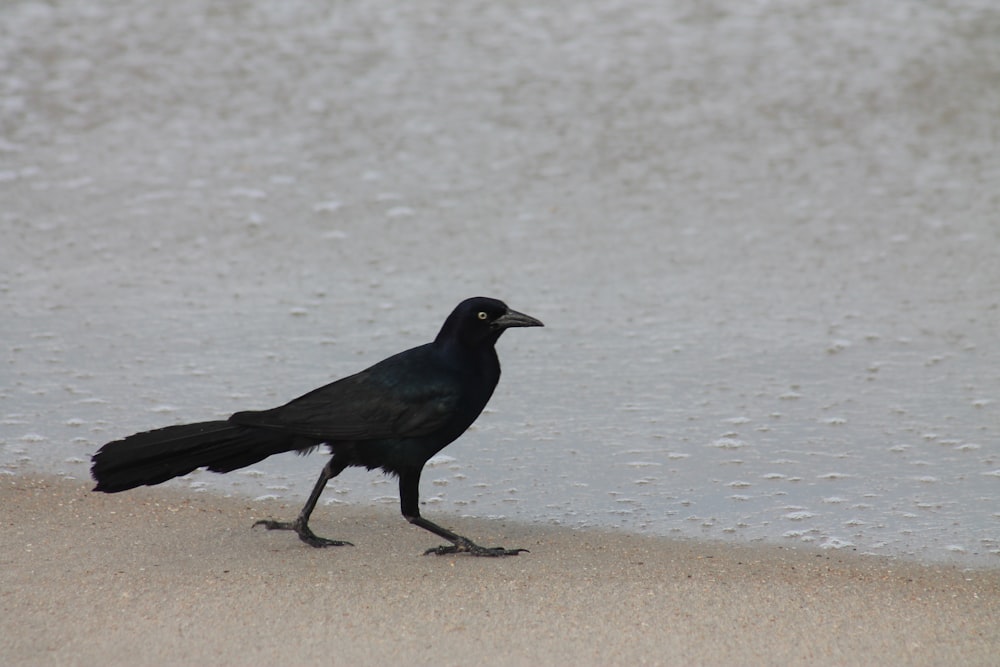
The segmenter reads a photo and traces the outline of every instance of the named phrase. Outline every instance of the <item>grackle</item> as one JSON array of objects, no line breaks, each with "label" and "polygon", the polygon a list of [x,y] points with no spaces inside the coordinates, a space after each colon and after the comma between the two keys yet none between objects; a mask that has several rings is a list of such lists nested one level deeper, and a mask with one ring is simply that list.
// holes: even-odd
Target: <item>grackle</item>
[{"label": "grackle", "polygon": [[270,529],[294,530],[301,540],[314,547],[341,546],[351,543],[316,536],[307,525],[311,514],[328,481],[351,465],[380,470],[398,477],[401,511],[406,520],[452,543],[427,550],[428,554],[468,553],[477,556],[514,556],[525,549],[485,548],[422,517],[419,510],[419,482],[422,468],[431,457],[457,438],[476,420],[491,396],[501,375],[495,344],[507,328],[543,326],[539,320],[513,310],[497,299],[474,297],[461,302],[448,317],[433,342],[398,353],[358,373],[328,384],[272,410],[237,412],[226,420],[177,425],[140,433],[106,444],[93,456],[92,477],[98,482],[94,490],[113,494],[143,485],[155,485],[202,467],[222,473],[248,466],[275,454],[292,451],[304,454],[324,445],[331,455],[298,517],[292,522],[265,520],[254,523]]}]

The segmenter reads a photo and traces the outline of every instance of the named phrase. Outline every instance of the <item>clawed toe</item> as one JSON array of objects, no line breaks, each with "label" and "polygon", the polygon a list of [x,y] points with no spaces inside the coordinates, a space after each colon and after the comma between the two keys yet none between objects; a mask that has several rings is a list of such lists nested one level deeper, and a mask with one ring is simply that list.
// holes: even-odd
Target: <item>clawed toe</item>
[{"label": "clawed toe", "polygon": [[300,533],[299,534],[300,539],[310,545],[316,548],[321,548],[333,546],[355,546],[348,541],[331,539],[319,537],[311,533],[307,535]]},{"label": "clawed toe", "polygon": [[355,546],[347,541],[324,538],[315,535],[307,526],[299,524],[299,522],[283,522],[272,520],[258,520],[253,525],[253,527],[260,525],[264,526],[267,530],[292,530],[296,532],[301,540],[312,547],[319,548],[323,548],[333,546]]},{"label": "clawed toe", "polygon": [[463,553],[467,553],[473,556],[484,557],[494,557],[515,556],[522,552],[528,552],[528,550],[520,548],[514,549],[508,549],[501,547],[485,548],[470,542],[466,544],[454,545],[444,545],[429,549],[424,552],[424,555],[445,555]]}]

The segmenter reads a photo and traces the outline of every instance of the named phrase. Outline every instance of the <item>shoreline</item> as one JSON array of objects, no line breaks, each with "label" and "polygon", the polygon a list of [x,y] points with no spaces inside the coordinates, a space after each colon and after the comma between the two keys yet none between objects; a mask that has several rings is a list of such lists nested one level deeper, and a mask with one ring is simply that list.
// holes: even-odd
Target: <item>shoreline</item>
[{"label": "shoreline", "polygon": [[487,520],[448,518],[443,523],[485,545],[528,548],[530,553],[502,559],[420,555],[439,541],[385,508],[347,506],[315,518],[316,534],[349,540],[358,546],[313,550],[288,533],[249,529],[255,519],[294,514],[298,508],[280,501],[254,501],[150,487],[112,495],[90,493],[89,483],[39,475],[0,476],[2,616],[0,623],[0,660],[5,664],[186,664],[211,661],[220,664],[384,664],[392,659],[410,664],[543,664],[559,662],[633,664],[989,664],[1000,651],[1000,570],[913,563],[886,558],[768,545],[739,545]]}]

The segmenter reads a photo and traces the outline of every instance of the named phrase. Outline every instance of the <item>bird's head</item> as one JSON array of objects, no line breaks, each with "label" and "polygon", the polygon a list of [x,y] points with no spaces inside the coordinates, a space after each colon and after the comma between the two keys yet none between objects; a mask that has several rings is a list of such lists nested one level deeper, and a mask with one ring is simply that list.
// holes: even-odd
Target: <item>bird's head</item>
[{"label": "bird's head", "polygon": [[458,340],[468,343],[495,342],[506,329],[516,327],[525,327],[544,326],[542,322],[530,316],[513,310],[500,300],[484,297],[474,297],[462,301],[450,314],[438,335],[437,340],[450,339]]}]

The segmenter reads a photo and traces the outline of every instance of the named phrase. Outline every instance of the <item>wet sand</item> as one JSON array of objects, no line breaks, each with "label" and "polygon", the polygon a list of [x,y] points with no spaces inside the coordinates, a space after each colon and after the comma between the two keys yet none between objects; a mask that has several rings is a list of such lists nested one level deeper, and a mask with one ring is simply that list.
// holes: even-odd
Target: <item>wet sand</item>
[{"label": "wet sand", "polygon": [[1000,653],[1000,571],[923,565],[837,552],[668,540],[616,533],[447,517],[441,522],[485,544],[528,548],[530,553],[506,559],[421,556],[437,540],[385,508],[329,506],[318,509],[312,525],[318,534],[350,540],[358,546],[316,551],[287,534],[250,529],[255,518],[293,516],[298,507],[156,487],[110,496],[91,493],[86,482],[13,474],[0,479],[0,592],[0,662],[6,665],[327,664],[507,664],[990,664]]}]

